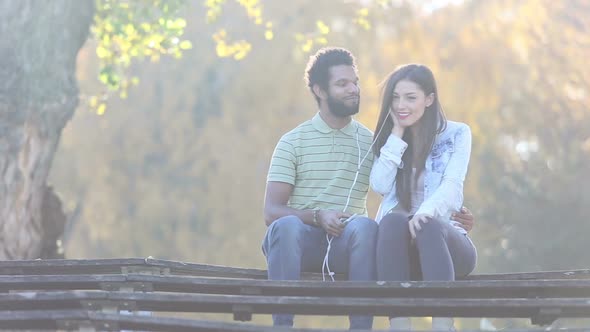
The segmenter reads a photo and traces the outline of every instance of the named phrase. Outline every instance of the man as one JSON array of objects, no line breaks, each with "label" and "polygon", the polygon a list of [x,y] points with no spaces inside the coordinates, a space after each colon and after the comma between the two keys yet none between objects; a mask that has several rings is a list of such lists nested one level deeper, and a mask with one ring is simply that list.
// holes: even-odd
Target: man
[{"label": "man", "polygon": [[[338,48],[325,48],[311,57],[306,70],[306,81],[319,106],[318,114],[283,136],[275,148],[268,175],[264,211],[265,218],[268,228],[262,249],[267,257],[269,280],[298,280],[302,271],[320,271],[327,248],[326,234],[333,237],[329,254],[329,269],[337,273],[346,273],[350,280],[364,281],[375,280],[375,245],[378,226],[374,221],[367,218],[366,201],[373,156],[370,150],[373,135],[369,129],[352,119],[352,115],[358,113],[360,96],[355,60],[349,51]],[[372,317],[351,317],[351,328],[371,329]],[[274,324],[292,326],[293,315],[273,315]],[[355,212],[358,216],[345,226],[339,219],[348,217]]]},{"label": "man", "polygon": [[[263,251],[267,259],[269,280],[298,280],[302,271],[323,271],[329,239],[328,271],[346,274],[349,280],[360,281],[376,280],[375,248],[378,225],[367,217],[366,201],[373,158],[371,151],[372,132],[351,117],[359,111],[360,91],[355,60],[350,52],[341,48],[324,48],[309,58],[305,76],[308,87],[317,101],[319,112],[312,118],[286,134],[279,140],[272,157],[268,175],[264,207],[265,221],[268,227],[263,244]],[[350,329],[371,329],[373,318],[366,316],[350,316]],[[293,315],[279,314],[273,316],[274,325],[293,326]],[[470,229],[473,220],[469,215],[459,214],[458,221],[466,220]],[[341,221],[353,214],[358,215],[346,224]]]}]

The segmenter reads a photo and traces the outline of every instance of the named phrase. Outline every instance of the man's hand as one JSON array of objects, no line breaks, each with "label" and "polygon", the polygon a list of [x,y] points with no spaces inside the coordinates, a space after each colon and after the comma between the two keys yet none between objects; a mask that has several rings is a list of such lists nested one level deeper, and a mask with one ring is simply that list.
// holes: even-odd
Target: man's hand
[{"label": "man's hand", "polygon": [[318,213],[318,221],[322,228],[330,235],[336,237],[340,236],[346,226],[340,220],[340,218],[349,218],[350,214],[332,210],[320,210]]},{"label": "man's hand", "polygon": [[451,219],[460,223],[459,226],[466,230],[467,232],[471,231],[475,223],[474,221],[474,217],[470,210],[465,207],[462,207],[460,211],[451,215]]}]

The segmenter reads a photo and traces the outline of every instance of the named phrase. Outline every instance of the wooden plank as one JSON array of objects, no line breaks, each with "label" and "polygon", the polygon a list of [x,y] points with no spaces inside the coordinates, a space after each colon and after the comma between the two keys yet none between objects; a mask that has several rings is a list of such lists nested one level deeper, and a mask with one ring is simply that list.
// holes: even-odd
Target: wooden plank
[{"label": "wooden plank", "polygon": [[60,291],[40,292],[34,291],[20,292],[4,294],[0,294],[0,310],[37,310],[68,309],[83,309],[98,310],[95,308],[89,308],[83,304],[83,301],[108,301],[109,292],[93,291],[70,291],[68,292]]},{"label": "wooden plank", "polygon": [[590,269],[578,269],[576,270],[548,271],[528,272],[516,273],[483,274],[467,276],[464,280],[531,280],[538,279],[542,280],[573,279],[590,279]]},{"label": "wooden plank", "polygon": [[164,331],[208,331],[263,332],[270,332],[274,331],[285,332],[289,331],[300,332],[310,331],[321,332],[343,332],[348,330],[336,329],[295,329],[256,325],[252,324],[225,322],[205,320],[195,320],[179,318],[112,314],[74,310],[69,311],[57,310],[47,311],[0,311],[0,323],[3,328],[18,329],[56,329],[60,328],[75,329],[80,325],[88,327],[90,325],[96,327],[102,331],[137,330]]},{"label": "wooden plank", "polygon": [[209,276],[230,278],[246,276],[247,278],[260,279],[267,279],[267,275],[266,270],[242,268],[236,268],[221,266],[152,259],[152,258],[128,258],[124,259],[97,259],[93,260],[81,259],[27,260],[0,261],[0,275],[45,275],[84,274],[121,274],[125,268],[132,270],[142,268],[169,269],[171,274],[182,275]]},{"label": "wooden plank", "polygon": [[[214,265],[190,263],[155,259],[146,259],[146,264],[153,267],[165,268],[169,268],[172,275],[200,276],[204,277],[231,278],[260,279],[267,280],[267,271],[265,270],[249,268],[238,268]],[[303,278],[317,278],[318,273],[304,273]]]},{"label": "wooden plank", "polygon": [[[350,330],[332,329],[320,329],[275,327],[242,323],[238,323],[204,320],[195,320],[183,318],[144,316],[135,316],[71,310],[73,311],[66,311],[52,310],[50,311],[0,311],[0,325],[6,329],[56,329],[64,326],[67,321],[73,330],[76,324],[83,324],[92,323],[100,327],[102,331],[137,330],[172,331],[183,331],[216,332],[220,331],[237,332],[341,332]],[[541,328],[530,328],[526,329],[503,329],[502,332],[540,332],[546,330]],[[587,329],[559,329],[563,332],[587,332]],[[462,330],[462,332],[476,332],[471,330]]]},{"label": "wooden plank", "polygon": [[45,275],[56,274],[60,275],[67,274],[121,274],[121,267],[147,266],[146,259],[136,258],[130,258],[128,259],[99,259],[95,260],[79,259],[25,260],[5,261],[0,261],[0,275]]},{"label": "wooden plank", "polygon": [[247,295],[286,296],[327,296],[366,297],[405,297],[488,298],[569,297],[590,297],[590,280],[514,280],[498,281],[482,280],[447,282],[443,281],[425,282],[350,282],[346,281],[332,282],[310,281],[277,281],[242,279],[228,279],[176,276],[156,276],[133,274],[131,275],[68,275],[26,276],[0,276],[0,291],[33,290],[119,290],[117,286],[145,291]]},{"label": "wooden plank", "polygon": [[[404,316],[501,317],[518,317],[529,318],[538,316],[542,312],[547,312],[556,317],[590,317],[590,298],[573,299],[565,298],[535,299],[459,299],[405,298],[373,298],[327,297],[248,296],[158,293],[140,293],[83,291],[57,292],[30,292],[6,294],[0,294],[0,310],[32,310],[73,309],[101,310],[100,304],[117,305],[122,309],[127,304],[132,303],[135,310],[175,312],[246,313],[266,314],[273,313],[288,313],[312,315],[332,315],[369,314],[379,316],[387,316],[393,313]],[[89,302],[96,305],[89,306]]]},{"label": "wooden plank", "polygon": [[[82,321],[90,319],[87,311],[77,310],[67,310],[63,311],[59,310],[54,310],[40,311],[28,310],[26,311],[0,311],[0,324],[3,329],[56,329],[66,327],[64,326],[59,326],[61,321]],[[108,331],[112,330],[103,326],[103,330]],[[73,329],[76,327],[72,326],[70,327]]]},{"label": "wooden plank", "polygon": [[[194,276],[206,276],[226,278],[263,279],[267,279],[267,271],[261,269],[241,268],[189,263],[178,262],[149,258],[144,261],[148,266],[163,267],[167,267],[171,269],[171,274]],[[578,270],[548,271],[516,273],[485,274],[468,276],[460,280],[521,280],[544,279],[590,279],[590,269],[582,269]],[[322,273],[303,272],[302,276],[302,280],[322,280]],[[346,276],[342,275],[336,275],[336,280],[346,280]]]},{"label": "wooden plank", "polygon": [[[73,260],[69,259],[45,260],[0,261],[0,275],[47,275],[52,274],[56,275],[73,274],[121,274],[123,270],[143,269],[166,270],[172,275],[203,276],[226,278],[267,279],[267,271],[262,269],[240,268],[154,259],[148,258],[105,259],[85,260]],[[520,280],[543,279],[590,279],[590,268],[581,270],[557,271],[547,271],[520,273],[485,274],[468,276],[465,280]],[[322,280],[321,273],[303,273],[302,280]],[[344,280],[345,276],[337,275],[337,279]]]},{"label": "wooden plank", "polygon": [[488,298],[506,298],[555,297],[590,297],[590,280],[527,280],[493,281],[419,282],[358,282],[284,281],[251,280],[247,279],[221,279],[190,277],[162,276],[142,276],[130,275],[127,281],[150,283],[155,291],[193,293],[281,296],[329,296],[336,297],[340,296],[353,297],[401,297]]},{"label": "wooden plank", "polygon": [[[267,274],[266,270],[242,268],[236,268],[221,266],[152,259],[153,258],[127,258],[125,259],[97,259],[93,260],[81,259],[27,260],[0,261],[0,275],[50,275],[79,274],[121,274],[125,268],[132,270],[142,268],[165,269],[169,270],[171,274],[182,275],[207,276],[227,278],[245,277],[255,279],[267,279]],[[303,274],[309,278],[314,278],[314,274]]]},{"label": "wooden plank", "polygon": [[25,275],[12,276],[0,275],[0,292],[5,292],[19,290],[97,290],[104,289],[104,284],[124,283],[129,282],[126,276],[122,275],[31,275],[33,276]]},{"label": "wooden plank", "polygon": [[447,282],[329,282],[313,281],[276,281],[241,279],[226,279],[191,277],[135,275],[51,275],[47,276],[0,276],[0,291],[31,290],[108,290],[131,289],[138,291],[153,291],[220,294],[282,296],[329,296],[366,297],[407,297],[486,298],[575,297],[590,297],[590,280],[518,280],[496,281],[482,280]]}]

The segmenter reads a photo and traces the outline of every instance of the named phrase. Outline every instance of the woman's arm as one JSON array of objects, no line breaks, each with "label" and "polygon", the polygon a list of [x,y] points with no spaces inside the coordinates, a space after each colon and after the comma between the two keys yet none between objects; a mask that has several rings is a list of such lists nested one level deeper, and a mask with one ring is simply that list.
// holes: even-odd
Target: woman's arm
[{"label": "woman's arm", "polygon": [[432,217],[439,217],[444,215],[450,211],[457,211],[461,208],[463,200],[463,184],[467,172],[471,151],[471,133],[470,128],[466,125],[462,125],[455,135],[454,150],[445,169],[440,186],[436,190],[431,196],[422,203],[416,214],[423,214]]},{"label": "woman's arm", "polygon": [[376,192],[384,196],[394,189],[397,171],[402,163],[402,156],[407,147],[407,143],[397,136],[392,134],[380,150],[380,156],[376,158],[371,171],[370,178],[370,184],[372,189]]}]

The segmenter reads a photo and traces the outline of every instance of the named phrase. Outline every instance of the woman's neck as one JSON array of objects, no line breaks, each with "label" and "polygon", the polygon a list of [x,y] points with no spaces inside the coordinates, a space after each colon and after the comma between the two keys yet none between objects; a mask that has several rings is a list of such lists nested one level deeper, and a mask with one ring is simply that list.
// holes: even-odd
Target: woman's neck
[{"label": "woman's neck", "polygon": [[412,126],[406,129],[410,131],[409,133],[412,138],[412,141],[415,146],[418,142],[420,142],[421,135],[420,134],[421,131],[418,123],[417,123]]}]

